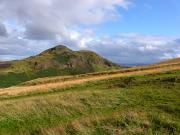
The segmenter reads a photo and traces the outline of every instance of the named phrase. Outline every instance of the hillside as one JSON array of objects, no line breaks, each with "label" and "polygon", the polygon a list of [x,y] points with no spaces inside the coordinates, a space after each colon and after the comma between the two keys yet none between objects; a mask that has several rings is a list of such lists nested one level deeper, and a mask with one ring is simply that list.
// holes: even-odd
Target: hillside
[{"label": "hillside", "polygon": [[32,80],[9,88],[0,89],[0,135],[7,135],[11,134],[16,135],[60,135],[133,135],[137,134],[146,135],[167,135],[171,134],[176,135],[180,135],[180,109],[179,105],[180,101],[180,61],[175,61],[175,62],[163,64],[156,64],[148,66],[144,66],[118,70],[69,76],[49,77]]},{"label": "hillside", "polygon": [[107,60],[95,53],[90,51],[74,51],[62,45],[60,45],[53,48],[47,50],[39,54],[40,55],[30,57],[23,60],[6,62],[0,62],[0,80],[1,82],[0,87],[6,87],[18,84],[18,83],[41,77],[53,76],[62,75],[71,75],[87,73],[95,72],[100,71],[104,71],[121,68],[120,66],[111,62]]},{"label": "hillside", "polygon": [[169,64],[176,63],[180,62],[180,58],[176,58],[174,59],[166,60],[159,63],[157,64]]},{"label": "hillside", "polygon": [[47,70],[55,68],[55,69],[60,70],[66,74],[77,74],[91,72],[106,70],[110,69],[114,67],[118,67],[119,66],[105,59],[93,52],[89,51],[73,51],[68,48],[64,46],[60,45],[53,48],[49,49],[34,57],[27,58],[26,61],[29,63],[33,70]]}]

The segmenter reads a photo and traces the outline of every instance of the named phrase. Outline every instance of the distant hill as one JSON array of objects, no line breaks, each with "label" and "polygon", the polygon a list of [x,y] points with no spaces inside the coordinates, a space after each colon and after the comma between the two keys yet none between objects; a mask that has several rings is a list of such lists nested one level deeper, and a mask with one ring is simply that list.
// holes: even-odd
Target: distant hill
[{"label": "distant hill", "polygon": [[[41,77],[43,77],[61,75],[73,75],[78,74],[95,72],[102,71],[117,69],[121,68],[122,67],[117,64],[115,64],[110,61],[91,51],[84,50],[80,51],[74,51],[62,45],[61,45],[54,47],[47,50],[43,52],[38,55],[34,56],[21,60],[6,62],[0,62],[0,81],[5,83],[1,83],[4,87],[13,85],[19,82],[25,81]],[[6,83],[8,82],[15,82],[12,84]]]},{"label": "distant hill", "polygon": [[180,62],[180,58],[173,58],[175,59],[171,59],[160,62],[157,64],[166,64],[179,63]]},{"label": "distant hill", "polygon": [[108,70],[110,69],[119,67],[120,66],[113,63],[93,52],[89,51],[74,51],[64,46],[60,45],[53,48],[47,50],[36,56],[25,59],[25,61],[27,61],[33,70],[43,70],[54,69],[63,71],[68,74],[76,74],[83,73],[100,71],[104,70]]}]

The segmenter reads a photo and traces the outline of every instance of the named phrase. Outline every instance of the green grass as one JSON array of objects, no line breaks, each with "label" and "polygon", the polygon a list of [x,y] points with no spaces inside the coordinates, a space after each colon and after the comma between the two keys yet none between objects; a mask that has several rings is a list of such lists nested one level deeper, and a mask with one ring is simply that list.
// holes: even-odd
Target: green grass
[{"label": "green grass", "polygon": [[89,82],[62,89],[54,89],[50,92],[44,93],[35,93],[37,94],[30,93],[27,95],[19,95],[15,97],[7,97],[6,100],[0,98],[0,134],[4,135],[9,134],[28,134],[32,135],[45,134],[50,134],[93,135],[130,134],[147,135],[145,134],[153,135],[180,134],[180,72],[173,72],[161,73],[152,75],[117,78],[93,82]]}]

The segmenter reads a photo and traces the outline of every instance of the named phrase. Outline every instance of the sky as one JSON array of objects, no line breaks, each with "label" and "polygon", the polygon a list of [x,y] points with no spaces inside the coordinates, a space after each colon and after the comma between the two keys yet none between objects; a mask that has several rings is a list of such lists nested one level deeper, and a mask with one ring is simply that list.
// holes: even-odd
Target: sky
[{"label": "sky", "polygon": [[0,61],[20,59],[35,55],[49,48],[62,44],[74,50],[91,50],[116,63],[123,64],[148,64],[174,58],[180,57],[180,0],[12,0],[0,0]]}]

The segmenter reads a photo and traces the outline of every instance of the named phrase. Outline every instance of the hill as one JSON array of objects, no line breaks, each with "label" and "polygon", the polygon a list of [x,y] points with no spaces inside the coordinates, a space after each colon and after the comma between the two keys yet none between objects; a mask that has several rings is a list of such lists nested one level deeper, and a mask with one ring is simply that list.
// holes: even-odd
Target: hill
[{"label": "hill", "polygon": [[174,58],[176,59],[171,59],[163,61],[157,64],[166,64],[179,63],[180,62],[180,58]]},{"label": "hill", "polygon": [[51,69],[62,70],[60,71],[65,73],[63,74],[76,74],[92,72],[101,71],[111,69],[115,67],[117,67],[119,66],[103,58],[97,54],[93,52],[89,51],[73,51],[66,47],[61,45],[60,45],[53,48],[49,49],[34,57],[27,58],[26,60],[34,70],[47,70]]},{"label": "hill", "polygon": [[50,135],[54,134],[69,135],[127,135],[141,134],[142,135],[167,135],[171,134],[176,135],[180,135],[180,109],[179,105],[180,101],[180,61],[168,63],[151,65],[118,70],[100,72],[69,76],[49,77],[32,80],[13,87],[0,89],[0,134],[5,135],[11,134],[16,135],[22,134],[23,135]]},{"label": "hill", "polygon": [[117,69],[121,68],[119,65],[115,64],[104,58],[93,52],[84,50],[82,51],[75,51],[71,50],[65,46],[61,45],[51,48],[43,52],[38,55],[27,58],[23,60],[6,62],[0,62],[0,80],[1,82],[0,87],[6,87],[18,84],[18,83],[29,80],[41,77],[53,76],[62,75],[71,75],[87,73]]}]

